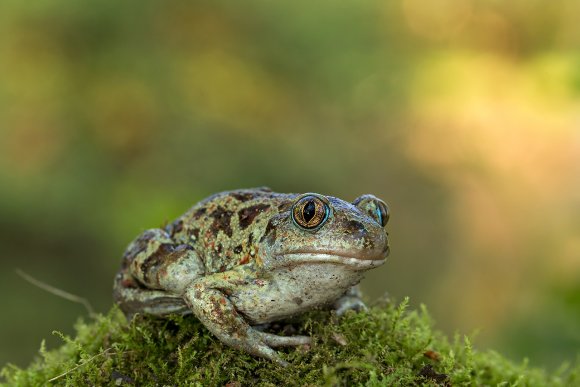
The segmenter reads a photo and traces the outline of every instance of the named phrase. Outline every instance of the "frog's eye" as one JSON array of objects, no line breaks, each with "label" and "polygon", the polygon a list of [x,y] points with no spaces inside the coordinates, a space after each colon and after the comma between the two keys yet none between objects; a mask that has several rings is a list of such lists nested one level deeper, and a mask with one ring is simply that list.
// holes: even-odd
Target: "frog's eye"
[{"label": "frog's eye", "polygon": [[376,208],[375,209],[375,217],[380,225],[383,227],[386,225],[389,219],[389,213],[388,208],[384,202],[380,201],[376,201],[375,204]]},{"label": "frog's eye", "polygon": [[377,198],[372,195],[363,195],[355,200],[353,204],[366,213],[384,228],[387,223],[390,215],[387,205],[381,200]]},{"label": "frog's eye", "polygon": [[292,206],[292,220],[301,228],[309,230],[313,230],[321,226],[328,218],[330,211],[328,204],[319,197],[311,194],[303,196]]}]

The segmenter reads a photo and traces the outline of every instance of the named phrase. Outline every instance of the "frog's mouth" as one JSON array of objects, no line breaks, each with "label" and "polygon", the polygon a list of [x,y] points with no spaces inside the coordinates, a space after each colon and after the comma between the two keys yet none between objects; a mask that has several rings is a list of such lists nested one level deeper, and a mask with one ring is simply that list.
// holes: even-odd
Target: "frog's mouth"
[{"label": "frog's mouth", "polygon": [[374,253],[360,254],[348,252],[320,250],[310,250],[292,251],[284,253],[278,256],[291,265],[313,263],[327,263],[343,265],[362,270],[376,267],[385,263],[389,250],[388,245],[384,250],[378,253]]}]

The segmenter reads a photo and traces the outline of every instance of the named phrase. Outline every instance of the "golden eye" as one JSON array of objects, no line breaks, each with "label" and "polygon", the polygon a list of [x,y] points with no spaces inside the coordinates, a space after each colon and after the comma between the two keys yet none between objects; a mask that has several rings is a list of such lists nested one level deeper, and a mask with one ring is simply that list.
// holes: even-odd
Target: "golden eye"
[{"label": "golden eye", "polygon": [[321,226],[328,218],[330,211],[328,204],[318,197],[313,195],[302,196],[293,206],[292,211],[292,220],[300,227],[309,230],[315,229]]}]

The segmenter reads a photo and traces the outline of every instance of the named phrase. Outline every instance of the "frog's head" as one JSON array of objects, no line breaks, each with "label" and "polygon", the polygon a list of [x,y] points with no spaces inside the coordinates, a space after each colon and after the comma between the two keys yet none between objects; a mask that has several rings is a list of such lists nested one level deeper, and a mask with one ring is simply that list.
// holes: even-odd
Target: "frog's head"
[{"label": "frog's head", "polygon": [[366,270],[383,264],[389,252],[389,244],[385,227],[389,218],[388,208],[384,202],[372,195],[364,195],[349,203],[340,199],[313,193],[307,193],[288,199],[279,206],[280,211],[270,219],[261,240],[264,264],[269,267],[279,267],[313,263],[326,263],[344,265],[353,270]]}]

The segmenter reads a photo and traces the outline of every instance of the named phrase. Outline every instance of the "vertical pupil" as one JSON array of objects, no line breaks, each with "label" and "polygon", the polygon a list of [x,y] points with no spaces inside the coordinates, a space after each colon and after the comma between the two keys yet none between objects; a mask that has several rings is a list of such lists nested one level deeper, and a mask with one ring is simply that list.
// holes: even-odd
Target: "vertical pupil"
[{"label": "vertical pupil", "polygon": [[316,211],[316,207],[314,201],[310,200],[303,208],[303,216],[304,220],[308,223],[314,216]]}]

